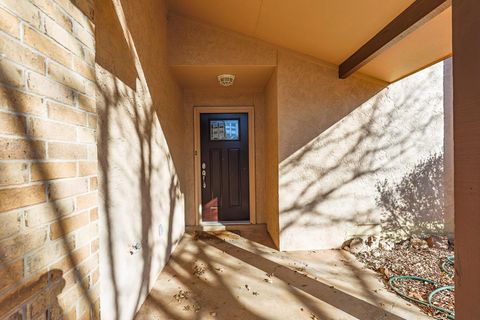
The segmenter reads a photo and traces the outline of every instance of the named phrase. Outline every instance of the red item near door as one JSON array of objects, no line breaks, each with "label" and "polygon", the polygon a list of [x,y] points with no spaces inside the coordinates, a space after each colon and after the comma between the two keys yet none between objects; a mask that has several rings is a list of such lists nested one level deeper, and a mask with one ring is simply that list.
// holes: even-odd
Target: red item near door
[{"label": "red item near door", "polygon": [[219,221],[218,218],[218,198],[215,198],[210,201],[203,206],[203,211],[202,209],[203,215],[203,221],[215,221],[215,222]]}]

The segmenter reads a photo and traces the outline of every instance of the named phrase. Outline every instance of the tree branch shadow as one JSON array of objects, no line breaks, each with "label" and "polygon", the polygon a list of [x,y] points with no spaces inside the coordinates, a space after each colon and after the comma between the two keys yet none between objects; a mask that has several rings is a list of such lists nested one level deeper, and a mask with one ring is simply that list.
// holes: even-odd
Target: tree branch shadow
[{"label": "tree branch shadow", "polygon": [[[371,225],[371,233],[378,233],[374,229],[381,227],[385,233],[402,230],[393,228],[392,217],[401,213],[393,210],[393,203],[379,203],[387,200],[385,194],[376,197],[379,183],[385,179],[396,181],[410,175],[409,171],[419,159],[425,162],[431,153],[443,154],[443,135],[435,131],[443,127],[443,109],[442,100],[434,94],[441,88],[433,80],[438,81],[437,65],[436,69],[423,71],[420,80],[413,80],[417,87],[403,89],[403,96],[398,97],[398,93],[389,87],[355,109],[284,160],[279,164],[280,188],[280,205],[281,234],[293,236],[292,230],[302,228],[322,230],[353,230],[360,225]],[[419,202],[430,201],[430,209],[436,207],[434,211],[416,211],[417,216],[423,215],[425,221],[442,221],[443,203],[437,199],[443,195],[441,180],[418,179],[412,182],[424,193],[419,197],[410,196],[411,206],[420,207]],[[433,168],[431,164],[428,168],[435,170],[438,179],[443,172],[443,164],[438,160]],[[355,234],[341,234],[337,232],[337,248],[347,237]],[[430,85],[435,87],[433,94],[429,89]],[[444,225],[439,225],[437,232],[442,229]],[[333,240],[330,249],[335,246]]]},{"label": "tree branch shadow", "polygon": [[[56,214],[50,223],[56,222],[58,226],[58,232],[62,235],[60,239],[47,239],[48,232],[46,228],[36,227],[35,230],[44,231],[44,245],[30,250],[23,250],[29,247],[28,242],[33,240],[21,233],[10,236],[12,246],[17,247],[20,258],[13,261],[8,257],[7,250],[12,249],[7,247],[0,248],[0,271],[4,277],[1,281],[6,281],[0,287],[0,317],[11,315],[13,317],[33,317],[42,315],[50,319],[58,319],[71,310],[62,310],[57,297],[62,294],[68,280],[72,278],[73,283],[78,285],[78,300],[86,304],[87,313],[90,318],[98,318],[98,306],[93,296],[93,290],[90,286],[90,271],[86,266],[89,261],[82,261],[75,238],[68,234],[68,229],[66,225],[66,218],[72,216],[67,210],[58,203],[62,200],[51,199],[50,190],[52,180],[49,171],[42,161],[46,159],[46,141],[38,140],[27,132],[25,120],[21,124],[22,134],[18,137],[12,137],[12,140],[24,141],[26,147],[21,158],[10,154],[11,150],[7,149],[2,159],[28,162],[37,164],[38,182],[31,183],[41,185],[46,196],[44,202],[30,205],[28,206],[43,205]],[[11,85],[12,81],[8,71],[0,66],[0,88],[6,105],[1,108],[19,115],[25,119],[29,115],[29,105],[18,95],[29,95],[21,90],[25,88]],[[32,274],[17,270],[17,263],[27,255],[42,250],[48,250],[44,254],[49,257],[48,251],[58,250],[64,254],[46,263],[40,270],[31,270]],[[69,271],[64,275],[64,270],[56,268],[57,264],[63,266]],[[72,88],[68,88],[72,95],[77,95]],[[0,180],[2,174],[9,176],[9,172],[0,172]],[[16,185],[8,185],[3,187],[16,188]],[[14,210],[23,211],[25,207],[13,209]],[[98,253],[90,256],[93,261]],[[89,241],[88,246],[90,251],[91,244]],[[83,6],[80,10],[86,10]],[[6,142],[7,147],[10,142]]]}]

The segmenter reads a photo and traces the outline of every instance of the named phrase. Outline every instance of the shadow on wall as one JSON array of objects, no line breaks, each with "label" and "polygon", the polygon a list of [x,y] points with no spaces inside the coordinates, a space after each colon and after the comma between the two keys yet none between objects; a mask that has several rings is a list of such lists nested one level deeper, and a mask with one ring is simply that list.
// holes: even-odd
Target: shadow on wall
[{"label": "shadow on wall", "polygon": [[[443,110],[441,64],[390,86],[353,111],[281,162],[279,170],[281,250],[294,250],[313,242],[325,248],[339,247],[347,238],[358,235],[377,234],[381,231],[381,220],[393,221],[387,215],[394,216],[398,211],[391,212],[392,202],[381,204],[376,201],[377,185],[382,181],[408,181],[421,184],[417,186],[417,191],[423,190],[422,198],[412,196],[406,205],[409,210],[427,206],[433,211],[416,211],[426,222],[434,216],[436,221],[441,221],[443,216],[441,181],[436,177],[444,172],[440,158],[432,158],[431,153],[443,154]],[[419,161],[423,163],[423,170],[429,170],[429,166],[436,166],[433,170],[434,180],[418,178],[414,181],[410,171]],[[388,231],[404,232],[390,223]]]},{"label": "shadow on wall", "polygon": [[[152,283],[163,264],[168,258],[179,237],[174,225],[174,218],[178,219],[179,214],[183,215],[183,197],[180,192],[180,185],[168,150],[163,142],[158,141],[159,129],[155,113],[137,96],[142,94],[133,91],[109,73],[98,69],[97,74],[102,81],[110,81],[107,88],[100,85],[101,96],[97,96],[98,102],[99,129],[98,154],[100,168],[101,210],[104,224],[100,236],[106,238],[101,249],[101,269],[104,273],[102,286],[107,288],[102,294],[106,304],[113,303],[114,308],[108,307],[107,319],[128,318],[128,314],[133,315],[149,291]],[[140,252],[130,252],[131,247],[139,243],[141,247]],[[156,226],[162,226],[160,231]],[[109,260],[102,262],[102,258]]]},{"label": "shadow on wall", "polygon": [[[168,123],[170,119],[163,117],[159,109],[176,106],[166,104],[161,95],[150,97],[148,84],[137,72],[141,62],[131,60],[132,37],[125,41],[125,34],[111,1],[96,1],[96,18],[120,27],[122,32],[111,32],[109,24],[97,24],[96,35],[103,35],[97,43],[97,56],[113,66],[108,72],[97,64],[97,74],[101,81],[95,83],[99,124],[97,138],[100,185],[101,239],[100,260],[103,265],[100,284],[110,290],[102,291],[102,307],[105,313],[104,319],[130,319],[150,289],[151,285],[182,233],[184,226],[183,196],[175,167],[173,157],[160,123]],[[77,234],[72,233],[68,221],[77,207],[68,210],[60,201],[50,198],[53,182],[52,173],[46,163],[47,141],[30,136],[22,121],[21,136],[1,141],[4,147],[0,159],[38,164],[38,182],[34,183],[45,197],[45,209],[52,213],[47,227],[35,228],[38,237],[33,238],[24,229],[3,239],[0,249],[0,318],[14,314],[24,318],[33,313],[55,319],[68,312],[76,313],[77,302],[90,318],[98,318],[99,306],[96,297],[99,293],[98,285],[91,287],[91,268],[97,268],[99,253],[85,261],[83,249],[77,247]],[[3,64],[0,68],[0,99],[3,107],[26,118],[32,118],[30,101],[11,84],[11,69],[3,70]],[[0,225],[10,225],[20,220],[23,224],[24,207],[14,211],[1,205]],[[61,236],[57,239],[48,239],[48,229],[54,224]],[[135,19],[142,19],[147,8],[139,11],[145,1],[139,1]],[[111,43],[123,43],[118,51],[105,50]],[[129,244],[141,244],[139,252],[129,253]],[[181,145],[173,145],[177,153],[176,161],[181,164]],[[0,181],[7,180],[13,173],[0,171]],[[66,90],[74,96],[81,95],[73,89],[65,86]],[[157,78],[154,82],[157,92],[163,83]],[[139,50],[149,50],[149,43],[143,43]],[[103,307],[103,292],[106,292],[106,308]],[[159,10],[150,10],[152,14],[160,14]],[[111,37],[110,42],[105,41],[106,35]],[[48,267],[53,269],[42,274]]]},{"label": "shadow on wall", "polygon": [[[183,111],[180,92],[171,81],[163,58],[165,42],[162,29],[165,24],[165,9],[161,1],[142,0],[134,3],[126,1],[97,1],[96,23],[97,57],[97,102],[99,121],[98,157],[100,166],[102,241],[100,262],[102,274],[102,318],[107,319],[131,319],[149,292],[156,278],[182,234],[184,227],[184,198],[177,169],[183,166],[182,152],[183,132]],[[181,116],[177,115],[176,108]]]},{"label": "shadow on wall", "polygon": [[[26,123],[40,116],[34,111],[46,107],[48,95],[41,99],[23,92],[27,89],[23,84],[18,85],[16,81],[15,69],[2,64],[0,68],[0,109],[13,113],[21,119],[17,122],[5,122],[6,127],[18,126],[14,137],[3,135],[1,141],[0,160],[23,162],[28,171],[35,164],[35,179],[25,180],[23,184],[29,185],[41,194],[41,200],[31,201],[26,205],[17,206],[18,199],[34,197],[17,184],[2,186],[2,202],[0,206],[0,223],[3,232],[11,227],[6,237],[2,232],[2,242],[0,248],[0,318],[17,319],[35,318],[58,319],[68,312],[72,316],[72,312],[76,315],[76,305],[80,303],[82,312],[79,316],[97,317],[99,308],[94,294],[95,288],[91,287],[92,270],[96,268],[95,254],[85,256],[84,248],[88,247],[88,253],[92,244],[88,241],[86,246],[79,248],[75,237],[72,233],[68,218],[78,213],[55,198],[56,192],[61,193],[53,188],[55,172],[47,163],[47,146],[49,142],[45,137],[39,137],[27,129]],[[11,173],[7,170],[0,170],[0,181],[9,181],[19,173],[14,168]],[[33,212],[39,216],[32,217],[31,226],[27,221],[27,212],[31,209],[41,209]],[[65,87],[65,91],[74,96],[72,88]],[[5,52],[5,59],[9,60],[11,52]],[[58,238],[52,236],[54,228]],[[35,74],[35,71],[28,70],[29,74]],[[10,218],[15,215],[14,224]],[[87,9],[79,6],[80,11]],[[66,310],[74,305],[73,310]]]},{"label": "shadow on wall", "polygon": [[[63,276],[63,271],[58,269],[54,269],[44,274],[37,279],[26,283],[16,290],[15,294],[8,297],[0,302],[0,311],[7,310],[15,310],[20,305],[29,305],[29,316],[33,319],[37,318],[52,319],[59,319],[64,315],[64,311],[58,302],[58,297],[65,287],[66,282]],[[21,309],[10,315],[9,319],[24,319],[28,316],[24,313],[27,307]]]},{"label": "shadow on wall", "polygon": [[440,154],[432,154],[431,156],[415,165],[413,169],[405,174],[398,183],[392,182],[387,179],[376,185],[378,191],[377,202],[378,207],[382,209],[382,229],[386,237],[390,237],[394,240],[401,240],[397,238],[407,238],[413,235],[424,237],[433,234],[440,234],[445,232],[444,227],[445,222],[443,180],[444,175],[443,164],[443,156]]}]

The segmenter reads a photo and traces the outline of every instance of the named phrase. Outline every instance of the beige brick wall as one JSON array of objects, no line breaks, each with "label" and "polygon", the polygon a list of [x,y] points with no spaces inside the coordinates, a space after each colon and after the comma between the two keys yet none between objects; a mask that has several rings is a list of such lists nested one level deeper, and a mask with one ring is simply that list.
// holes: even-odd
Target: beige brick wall
[{"label": "beige brick wall", "polygon": [[97,317],[99,306],[99,280],[98,262],[99,258],[96,135],[97,119],[95,103],[95,46],[93,18],[93,0],[0,0],[0,318],[19,319],[81,319]]}]

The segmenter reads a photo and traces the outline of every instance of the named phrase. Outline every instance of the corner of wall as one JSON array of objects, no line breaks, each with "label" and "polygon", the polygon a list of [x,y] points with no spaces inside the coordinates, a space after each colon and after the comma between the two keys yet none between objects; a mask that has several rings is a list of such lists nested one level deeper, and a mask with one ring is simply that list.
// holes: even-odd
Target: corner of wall
[{"label": "corner of wall", "polygon": [[279,212],[278,193],[279,191],[278,176],[278,109],[277,70],[275,69],[265,89],[265,176],[265,205],[267,229],[275,245],[280,249],[279,218]]}]

